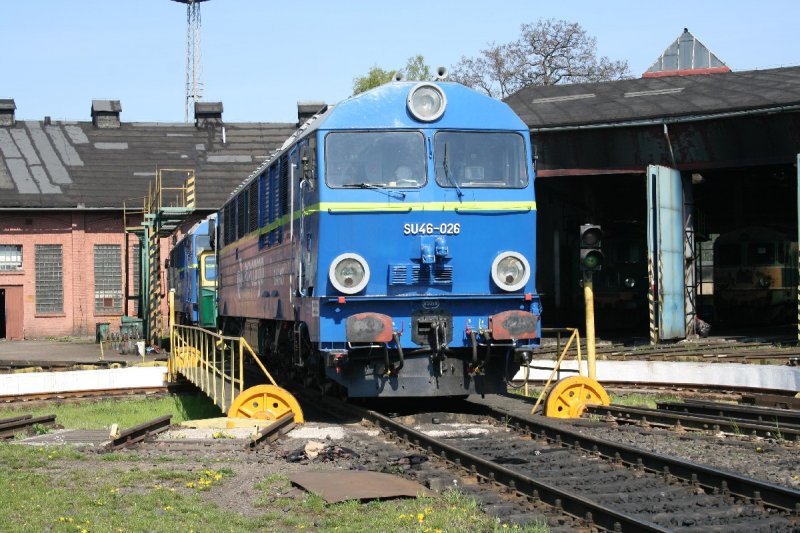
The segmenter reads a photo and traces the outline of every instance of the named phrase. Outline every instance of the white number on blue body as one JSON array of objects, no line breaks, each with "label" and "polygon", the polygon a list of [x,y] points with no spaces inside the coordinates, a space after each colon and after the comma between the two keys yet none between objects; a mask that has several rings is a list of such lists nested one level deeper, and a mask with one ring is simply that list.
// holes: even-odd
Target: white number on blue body
[{"label": "white number on blue body", "polygon": [[438,224],[430,223],[405,223],[403,226],[403,235],[459,235],[461,230],[460,223],[442,223]]}]

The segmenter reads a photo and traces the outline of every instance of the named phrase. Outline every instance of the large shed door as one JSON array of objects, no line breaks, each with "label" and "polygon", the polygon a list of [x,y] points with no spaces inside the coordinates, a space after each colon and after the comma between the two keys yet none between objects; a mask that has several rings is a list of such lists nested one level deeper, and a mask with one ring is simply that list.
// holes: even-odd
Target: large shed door
[{"label": "large shed door", "polygon": [[650,283],[649,297],[651,342],[656,343],[660,340],[682,338],[686,336],[685,310],[683,195],[681,175],[679,171],[664,166],[650,165],[647,170],[648,219],[648,268]]}]

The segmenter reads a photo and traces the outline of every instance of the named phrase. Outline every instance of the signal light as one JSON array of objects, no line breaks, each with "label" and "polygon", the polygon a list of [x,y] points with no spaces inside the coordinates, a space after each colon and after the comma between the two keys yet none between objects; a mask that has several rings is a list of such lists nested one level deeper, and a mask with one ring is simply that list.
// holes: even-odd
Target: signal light
[{"label": "signal light", "polygon": [[600,271],[604,260],[604,256],[601,247],[601,241],[603,234],[601,226],[593,224],[585,224],[580,226],[580,266],[582,271],[589,272]]}]

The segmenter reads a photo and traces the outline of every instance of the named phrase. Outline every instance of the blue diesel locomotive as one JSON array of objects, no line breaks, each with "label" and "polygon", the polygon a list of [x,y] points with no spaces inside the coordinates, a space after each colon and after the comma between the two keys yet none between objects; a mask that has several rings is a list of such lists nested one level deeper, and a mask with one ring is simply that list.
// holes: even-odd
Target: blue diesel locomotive
[{"label": "blue diesel locomotive", "polygon": [[540,339],[540,301],[534,285],[536,217],[531,151],[527,127],[506,105],[454,82],[392,82],[319,111],[235,191],[218,213],[219,323],[225,333],[245,336],[273,366],[282,366],[351,397],[455,396],[503,391],[523,360],[527,360]]},{"label": "blue diesel locomotive", "polygon": [[217,301],[216,288],[217,282],[216,255],[214,246],[216,215],[212,215],[193,226],[175,245],[170,252],[167,265],[168,284],[171,289],[175,289],[175,307],[176,321],[181,324],[198,325],[202,327],[215,328],[217,324]]}]

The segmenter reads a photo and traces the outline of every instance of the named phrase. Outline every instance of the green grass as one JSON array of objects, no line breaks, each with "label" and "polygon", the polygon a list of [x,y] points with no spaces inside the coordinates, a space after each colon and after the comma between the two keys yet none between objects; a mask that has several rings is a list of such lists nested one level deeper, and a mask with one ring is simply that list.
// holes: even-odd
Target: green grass
[{"label": "green grass", "polygon": [[186,396],[124,400],[103,400],[95,402],[54,404],[34,407],[24,405],[0,408],[0,418],[29,414],[36,416],[55,414],[57,423],[71,429],[105,429],[116,423],[121,428],[131,427],[167,414],[172,414],[171,423],[177,423],[188,420],[208,418],[222,416],[219,410],[208,397]]},{"label": "green grass", "polygon": [[[34,448],[11,444],[0,444],[0,505],[4,516],[0,526],[0,531],[9,532],[47,531],[62,532],[76,532],[215,531],[252,531],[267,525],[221,508],[203,499],[201,492],[212,490],[227,477],[224,472],[207,470],[199,473],[184,471],[175,472],[159,469],[125,471],[118,469],[95,469],[84,459],[78,469],[55,448]],[[14,464],[25,464],[28,468],[14,468]]]},{"label": "green grass", "polygon": [[438,498],[420,497],[413,499],[401,499],[363,503],[353,500],[327,506],[318,495],[305,493],[301,498],[292,497],[288,479],[281,475],[272,475],[258,486],[264,494],[256,506],[273,509],[264,515],[279,529],[336,531],[347,532],[378,531],[400,531],[443,532],[478,531],[482,532],[514,530],[535,533],[544,533],[550,530],[545,523],[540,523],[521,528],[497,520],[484,514],[474,500],[455,490],[447,490]]},{"label": "green grass", "polygon": [[624,406],[633,407],[644,407],[653,409],[657,407],[657,402],[681,402],[682,398],[676,395],[664,394],[632,393],[624,394],[610,394],[611,403]]},{"label": "green grass", "polygon": [[[224,484],[238,484],[234,470],[220,463],[212,469],[197,470],[195,466],[183,465],[180,458],[165,460],[126,453],[85,454],[68,446],[29,446],[11,442],[0,443],[0,532],[52,531],[57,533],[94,532],[201,532],[301,531],[305,530],[355,532],[363,531],[478,532],[517,530],[538,533],[548,532],[547,524],[537,524],[521,529],[501,522],[483,513],[475,501],[456,491],[448,491],[440,497],[391,500],[365,503],[354,501],[328,505],[319,496],[291,488],[288,478],[282,475],[267,476],[255,486],[241,487],[257,499],[256,508],[246,515],[236,512],[243,506],[253,506],[248,499],[231,501],[221,508],[208,498]],[[12,416],[21,412],[36,414],[56,413],[58,422],[69,428],[102,428],[116,422],[125,428],[171,412],[174,421],[220,415],[211,403],[199,398],[167,398],[68,404],[41,408],[1,409],[0,417]]]},{"label": "green grass", "polygon": [[478,532],[516,530],[537,533],[549,531],[545,523],[531,525],[523,529],[506,524],[484,514],[473,500],[454,490],[445,492],[441,497],[390,500],[364,503],[352,501],[329,505],[317,495],[291,489],[288,478],[282,475],[268,476],[253,489],[258,498],[255,516],[245,516],[235,512],[236,507],[251,504],[246,501],[233,501],[224,510],[203,497],[221,484],[237,482],[231,469],[193,471],[155,466],[151,460],[143,461],[140,466],[122,468],[112,465],[93,463],[95,455],[85,456],[66,447],[33,447],[3,443],[0,447],[0,504],[4,517],[0,527],[3,532],[51,531],[58,532],[112,532],[209,531],[230,532],[307,530],[354,532],[365,531]]}]

